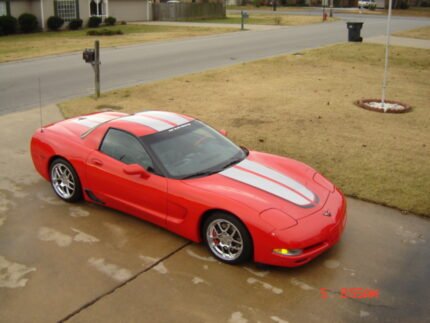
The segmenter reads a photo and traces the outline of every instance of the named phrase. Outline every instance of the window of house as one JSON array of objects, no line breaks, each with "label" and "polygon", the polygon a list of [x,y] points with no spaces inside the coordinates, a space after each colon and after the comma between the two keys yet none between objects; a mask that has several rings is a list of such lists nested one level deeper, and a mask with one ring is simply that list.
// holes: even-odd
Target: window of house
[{"label": "window of house", "polygon": [[66,21],[70,21],[70,20],[78,18],[77,7],[77,1],[75,0],[55,0],[54,4],[55,2],[56,15],[62,18]]},{"label": "window of house", "polygon": [[6,1],[2,1],[0,0],[0,16],[8,15],[7,5]]},{"label": "window of house", "polygon": [[107,5],[106,0],[91,0],[90,5],[90,12],[91,16],[98,16],[102,17],[106,16],[106,9]]}]

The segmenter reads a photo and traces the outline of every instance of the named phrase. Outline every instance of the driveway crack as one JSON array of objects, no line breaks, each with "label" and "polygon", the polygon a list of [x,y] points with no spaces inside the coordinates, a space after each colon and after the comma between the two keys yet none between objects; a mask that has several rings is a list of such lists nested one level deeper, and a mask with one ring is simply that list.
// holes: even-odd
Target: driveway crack
[{"label": "driveway crack", "polygon": [[58,321],[58,323],[66,322],[67,321],[87,308],[93,305],[100,300],[105,297],[113,293],[117,290],[123,287],[129,283],[133,281],[141,275],[150,270],[159,264],[172,256],[186,247],[192,243],[190,240],[165,256],[161,258],[148,267],[145,268],[134,275],[125,281],[115,286],[115,287],[100,295],[88,302],[84,304],[80,307],[74,311]]}]

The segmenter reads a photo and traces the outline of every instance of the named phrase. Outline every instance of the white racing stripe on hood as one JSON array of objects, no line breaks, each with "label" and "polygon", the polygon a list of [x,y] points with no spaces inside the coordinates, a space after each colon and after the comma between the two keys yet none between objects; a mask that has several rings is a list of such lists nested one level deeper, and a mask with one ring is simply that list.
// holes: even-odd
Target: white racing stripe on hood
[{"label": "white racing stripe on hood", "polygon": [[316,201],[314,193],[305,187],[305,186],[289,177],[279,172],[267,167],[255,162],[246,159],[236,165],[238,166],[269,178],[290,188],[302,195],[308,199],[312,202]]},{"label": "white racing stripe on hood", "polygon": [[151,116],[162,119],[169,122],[173,123],[177,125],[181,125],[190,121],[174,113],[162,111],[146,111],[144,112],[138,113],[135,115],[140,115],[144,116],[146,115]]},{"label": "white racing stripe on hood", "polygon": [[162,131],[170,128],[174,126],[166,122],[148,117],[146,117],[142,114],[138,115],[133,115],[121,118],[121,121],[124,121],[137,123],[151,128],[158,131]]},{"label": "white racing stripe on hood", "polygon": [[[227,169],[219,173],[219,174],[249,185],[274,195],[291,202],[295,204],[303,207],[307,207],[312,205],[307,199],[293,191],[277,183],[259,176],[240,169],[235,167],[231,167]],[[240,166],[243,162],[237,164]]]}]

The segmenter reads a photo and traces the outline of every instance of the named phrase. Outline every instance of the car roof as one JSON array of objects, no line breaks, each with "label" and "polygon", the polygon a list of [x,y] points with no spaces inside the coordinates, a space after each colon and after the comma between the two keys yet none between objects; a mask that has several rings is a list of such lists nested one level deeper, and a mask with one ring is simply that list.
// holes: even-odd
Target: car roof
[{"label": "car roof", "polygon": [[128,115],[113,120],[109,122],[109,125],[116,128],[125,130],[135,135],[140,137],[170,129],[187,123],[193,120],[193,118],[183,115],[171,112],[163,111],[146,111]]}]

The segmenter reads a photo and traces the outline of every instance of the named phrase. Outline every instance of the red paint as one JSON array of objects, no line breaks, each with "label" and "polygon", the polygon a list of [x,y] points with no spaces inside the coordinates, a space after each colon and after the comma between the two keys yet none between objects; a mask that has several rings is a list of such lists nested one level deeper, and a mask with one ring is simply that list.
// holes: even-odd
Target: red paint
[{"label": "red paint", "polygon": [[322,299],[326,299],[329,297],[329,293],[331,292],[335,294],[340,294],[340,297],[344,299],[350,298],[354,299],[375,298],[379,298],[379,291],[378,289],[374,289],[357,287],[352,287],[354,288],[341,288],[339,293],[338,291],[333,292],[326,288],[320,288],[320,295]]}]

